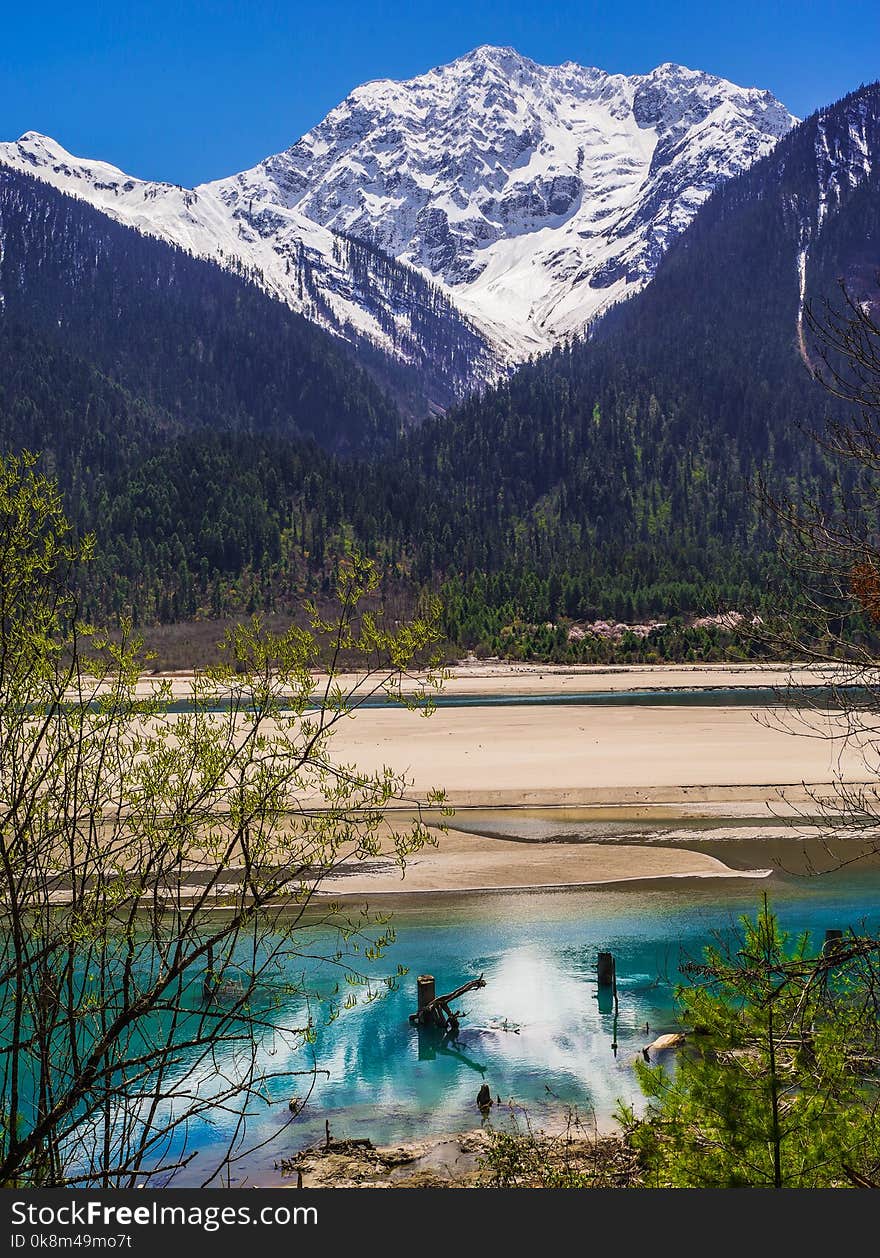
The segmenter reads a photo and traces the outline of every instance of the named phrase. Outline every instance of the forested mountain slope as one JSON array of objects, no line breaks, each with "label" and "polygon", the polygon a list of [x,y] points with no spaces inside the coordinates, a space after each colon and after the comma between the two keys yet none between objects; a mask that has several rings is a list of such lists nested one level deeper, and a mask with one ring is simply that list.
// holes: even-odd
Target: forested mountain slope
[{"label": "forested mountain slope", "polygon": [[[269,430],[312,439],[329,449],[364,450],[393,441],[402,423],[398,408],[341,343],[269,297],[248,281],[117,223],[92,208],[28,176],[0,167],[0,265],[1,335],[39,337],[51,351],[76,357],[118,384],[148,409],[159,428],[188,430],[197,427]],[[16,378],[23,408],[29,381],[41,381],[41,404],[48,407],[45,437],[62,436],[58,424],[52,432],[51,405],[66,407],[74,401],[63,381],[56,388],[35,362],[25,372],[20,363]],[[99,412],[81,416],[83,424],[105,426]],[[388,360],[378,365],[393,375],[403,370]],[[112,443],[116,429],[108,421],[105,436]]]},{"label": "forested mountain slope", "polygon": [[[279,375],[261,376],[265,358],[239,389],[235,374],[252,318],[274,318],[244,281],[199,270],[207,309],[214,281],[240,284],[241,325],[219,310],[203,350],[191,335],[183,389],[177,339],[192,331],[180,311],[176,267],[206,265],[176,254],[162,293],[141,325],[108,276],[90,263],[93,240],[74,257],[86,277],[84,304],[63,275],[39,268],[17,287],[9,247],[3,259],[4,437],[48,446],[75,496],[77,522],[98,530],[105,559],[88,580],[91,605],[133,610],[141,621],[225,615],[240,609],[289,609],[303,593],[329,587],[335,559],[352,540],[377,557],[389,590],[443,589],[448,636],[460,646],[571,654],[571,621],[664,619],[751,603],[786,576],[776,557],[777,530],[761,516],[752,488],[759,472],[787,493],[826,494],[832,472],[808,430],[821,427],[835,403],[812,378],[802,354],[803,301],[837,294],[838,276],[866,296],[880,267],[880,89],[875,83],[815,115],[786,136],[774,152],[716,192],[665,256],[650,287],[604,316],[588,341],[573,342],[522,368],[513,378],[395,441],[396,414],[376,388],[326,341],[309,342],[301,415],[286,426],[278,417],[295,393],[296,358],[287,352]],[[131,363],[105,312],[116,302],[146,348],[155,321],[157,350]],[[60,327],[42,314],[51,304],[35,296],[43,284],[62,294]],[[70,239],[44,210],[46,240]],[[294,340],[306,326],[296,322],[277,332]],[[317,395],[314,366],[331,366]],[[145,283],[133,253],[129,283]],[[20,231],[37,231],[20,210]],[[358,455],[369,440],[381,453]],[[20,189],[12,204],[32,205]]]},{"label": "forested mountain slope", "polygon": [[713,599],[729,603],[757,588],[772,567],[776,539],[757,509],[752,487],[759,471],[794,492],[822,492],[829,470],[807,430],[821,428],[833,401],[812,378],[799,349],[803,301],[839,295],[839,276],[864,295],[880,270],[880,88],[875,83],[813,116],[782,140],[774,153],[717,191],[666,255],[650,287],[600,320],[590,341],[572,344],[522,369],[511,381],[413,436],[406,451],[410,473],[445,483],[445,494],[413,528],[429,539],[418,551],[424,577],[432,568],[460,574],[462,634],[474,637],[483,601],[538,623],[562,615],[640,617],[706,609]]}]

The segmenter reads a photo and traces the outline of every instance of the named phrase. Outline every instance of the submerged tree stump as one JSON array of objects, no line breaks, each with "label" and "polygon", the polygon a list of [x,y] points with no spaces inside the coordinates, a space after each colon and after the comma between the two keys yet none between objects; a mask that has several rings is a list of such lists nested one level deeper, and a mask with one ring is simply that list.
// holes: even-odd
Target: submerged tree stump
[{"label": "submerged tree stump", "polygon": [[420,1013],[435,1000],[435,980],[433,975],[420,975],[417,979],[417,1010]]},{"label": "submerged tree stump", "polygon": [[486,983],[482,974],[477,978],[464,984],[450,993],[438,996],[433,995],[435,985],[433,976],[423,975],[417,979],[418,1008],[416,1013],[410,1015],[410,1022],[422,1026],[434,1026],[457,1032],[459,1025],[459,1015],[450,1008],[450,1003],[468,991],[484,987]]}]

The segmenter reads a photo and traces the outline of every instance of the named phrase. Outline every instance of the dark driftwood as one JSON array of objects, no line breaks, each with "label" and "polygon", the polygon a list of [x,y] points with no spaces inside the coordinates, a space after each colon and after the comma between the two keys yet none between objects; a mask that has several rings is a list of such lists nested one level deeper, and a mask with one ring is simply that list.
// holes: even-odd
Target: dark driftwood
[{"label": "dark driftwood", "polygon": [[420,1025],[433,1025],[456,1031],[459,1025],[458,1015],[450,1009],[450,1003],[468,991],[481,988],[486,985],[482,973],[478,978],[471,980],[449,993],[438,996],[422,1005],[417,1013],[410,1015],[410,1022]]}]

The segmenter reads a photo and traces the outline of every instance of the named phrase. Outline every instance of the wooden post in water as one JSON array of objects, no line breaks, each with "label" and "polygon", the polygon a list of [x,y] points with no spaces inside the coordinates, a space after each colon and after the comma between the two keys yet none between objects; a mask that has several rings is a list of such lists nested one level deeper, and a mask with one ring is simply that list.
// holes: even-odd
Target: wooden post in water
[{"label": "wooden post in water", "polygon": [[435,979],[433,975],[421,975],[417,977],[417,1011],[420,1015],[424,1009],[435,999]]},{"label": "wooden post in water", "polygon": [[612,952],[603,951],[598,953],[597,966],[597,983],[600,990],[610,988],[613,1000],[613,1010],[614,1016],[612,1032],[612,1049],[616,1057],[617,1047],[617,1023],[619,1011],[619,1007],[616,977],[616,964]]},{"label": "wooden post in water", "polygon": [[597,979],[599,987],[614,987],[614,961],[613,954],[609,952],[599,952],[597,963]]},{"label": "wooden post in water", "polygon": [[469,991],[485,987],[486,983],[482,975],[461,985],[452,992],[439,996],[435,994],[435,981],[432,975],[422,975],[417,977],[417,991],[418,1005],[417,1012],[410,1015],[410,1022],[420,1026],[430,1026],[443,1027],[448,1031],[457,1033],[459,1022],[458,1014],[450,1007],[452,1001]]}]

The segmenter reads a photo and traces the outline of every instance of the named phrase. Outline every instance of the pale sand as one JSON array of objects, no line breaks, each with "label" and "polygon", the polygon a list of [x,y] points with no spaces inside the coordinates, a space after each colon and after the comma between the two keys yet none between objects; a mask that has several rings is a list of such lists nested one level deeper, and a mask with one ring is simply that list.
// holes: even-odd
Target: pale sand
[{"label": "pale sand", "polygon": [[843,745],[841,720],[830,713],[812,713],[810,719],[824,737],[799,736],[767,717],[744,708],[538,706],[530,707],[439,708],[428,718],[399,709],[366,709],[341,724],[333,739],[334,756],[372,771],[388,764],[413,779],[415,796],[423,796],[431,787],[442,787],[454,806],[505,806],[648,803],[727,798],[765,802],[778,798],[782,786],[803,797],[803,783],[832,783],[841,773],[852,781],[869,777],[857,749]]},{"label": "pale sand", "polygon": [[458,695],[481,694],[507,695],[593,693],[605,691],[618,692],[663,689],[701,689],[821,685],[841,679],[840,667],[805,664],[753,664],[603,665],[574,666],[482,661],[461,661],[451,668],[442,688],[444,693]]},{"label": "pale sand", "polygon": [[[500,695],[547,694],[654,689],[692,689],[742,687],[785,687],[789,685],[821,685],[842,679],[841,667],[801,663],[636,665],[601,665],[573,666],[472,660],[460,662],[450,667],[442,688],[445,694],[489,694]],[[160,678],[169,681],[175,696],[185,697],[193,675],[190,671],[143,676],[140,689],[147,693]],[[355,682],[355,674],[342,674],[338,680],[345,687]],[[417,682],[410,678],[403,688],[413,690]],[[324,678],[316,673],[316,682]]]},{"label": "pale sand", "polygon": [[[413,781],[411,797],[422,800],[433,786],[443,788],[454,808],[652,804],[671,804],[686,812],[699,802],[714,813],[747,809],[753,817],[784,810],[783,799],[798,803],[842,777],[853,782],[871,778],[857,749],[844,745],[841,718],[829,713],[810,713],[810,726],[820,737],[796,736],[794,715],[778,718],[741,707],[697,708],[641,705],[637,707],[561,706],[438,708],[429,718],[398,708],[364,709],[338,726],[331,748],[335,760],[378,771],[387,764]],[[453,832],[441,838],[440,851],[427,850],[413,858],[403,881],[397,868],[382,861],[324,884],[328,891],[356,895],[582,885],[653,878],[744,876],[704,853],[671,848],[574,843],[543,846]],[[512,694],[683,687],[772,686],[819,684],[831,674],[782,666],[648,666],[576,669],[482,663],[460,666],[445,692]],[[174,689],[186,687],[185,677],[177,677]]]},{"label": "pale sand", "polygon": [[[421,798],[433,786],[445,788],[449,802],[456,808],[648,804],[671,803],[686,813],[702,802],[709,813],[749,814],[770,821],[788,805],[808,800],[813,783],[822,793],[841,775],[853,781],[866,778],[865,766],[856,749],[844,747],[839,716],[811,712],[810,723],[823,737],[796,736],[796,718],[784,717],[791,727],[744,708],[639,707],[626,708],[593,706],[440,708],[427,718],[397,709],[366,709],[338,729],[333,754],[366,770],[391,765],[414,780],[414,795]],[[768,870],[734,871],[707,854],[676,848],[578,843],[532,844],[452,832],[442,838],[440,849],[416,855],[402,880],[397,869],[353,874],[329,884],[327,889],[354,895],[582,885],[673,877],[764,877]]]},{"label": "pale sand", "polygon": [[540,844],[520,842],[452,831],[439,835],[438,848],[426,847],[408,859],[404,877],[391,860],[374,862],[368,870],[354,863],[350,872],[326,880],[322,885],[322,893],[330,897],[404,895],[576,887],[640,880],[691,877],[759,878],[768,876],[770,870],[733,870],[710,855],[679,849],[617,844],[565,843]]},{"label": "pale sand", "polygon": [[[792,713],[734,707],[650,706],[650,700],[633,707],[591,705],[437,708],[429,718],[400,707],[364,708],[336,728],[333,755],[368,770],[390,765],[414,779],[415,794],[422,796],[432,787],[442,787],[457,806],[502,806],[649,803],[707,800],[769,800],[779,793],[771,788],[787,786],[796,794],[802,783],[871,779],[856,749],[843,745],[841,720],[830,713],[810,712],[808,728]],[[740,687],[818,684],[840,675],[833,670],[777,665],[699,665],[563,668],[481,662],[460,665],[442,687],[444,693],[511,695],[658,689]],[[183,697],[189,683],[184,675],[173,676],[173,691]],[[156,680],[144,677],[141,686],[147,691]]]}]

